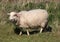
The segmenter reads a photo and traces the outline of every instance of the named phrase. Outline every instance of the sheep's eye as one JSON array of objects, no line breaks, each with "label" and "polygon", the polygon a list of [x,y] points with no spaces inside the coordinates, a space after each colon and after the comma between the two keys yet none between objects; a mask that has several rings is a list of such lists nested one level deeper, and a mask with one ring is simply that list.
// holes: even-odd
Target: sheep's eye
[{"label": "sheep's eye", "polygon": [[18,16],[16,14],[13,16]]},{"label": "sheep's eye", "polygon": [[14,16],[17,16],[18,17],[16,13]]}]

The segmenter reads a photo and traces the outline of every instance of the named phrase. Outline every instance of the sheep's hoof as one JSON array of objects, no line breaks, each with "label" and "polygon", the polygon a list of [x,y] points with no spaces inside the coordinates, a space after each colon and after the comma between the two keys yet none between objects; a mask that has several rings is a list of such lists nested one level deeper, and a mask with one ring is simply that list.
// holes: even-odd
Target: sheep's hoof
[{"label": "sheep's hoof", "polygon": [[28,29],[27,32],[28,37],[30,35]]},{"label": "sheep's hoof", "polygon": [[21,35],[22,35],[22,31],[18,34]]}]

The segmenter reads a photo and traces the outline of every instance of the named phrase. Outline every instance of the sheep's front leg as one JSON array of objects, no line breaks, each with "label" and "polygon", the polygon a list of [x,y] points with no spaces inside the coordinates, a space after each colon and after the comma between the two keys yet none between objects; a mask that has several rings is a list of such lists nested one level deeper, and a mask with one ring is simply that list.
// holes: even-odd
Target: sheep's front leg
[{"label": "sheep's front leg", "polygon": [[20,31],[19,35],[22,35],[22,31]]},{"label": "sheep's front leg", "polygon": [[28,29],[27,32],[28,37],[30,35]]}]

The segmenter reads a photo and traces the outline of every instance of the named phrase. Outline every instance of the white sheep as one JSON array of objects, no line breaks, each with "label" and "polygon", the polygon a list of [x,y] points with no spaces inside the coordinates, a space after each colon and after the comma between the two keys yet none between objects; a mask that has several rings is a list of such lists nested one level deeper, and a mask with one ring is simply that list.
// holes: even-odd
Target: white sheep
[{"label": "white sheep", "polygon": [[[17,21],[16,25],[17,24],[20,26],[18,27],[27,28],[27,34],[28,36],[29,34],[29,30],[28,29],[34,27],[38,27],[39,25],[40,29],[40,33],[41,33],[46,24],[48,20],[48,14],[46,10],[40,9],[33,9],[35,10],[24,11],[18,12],[20,13],[12,12],[11,11],[10,15],[9,19],[12,20]],[[20,33],[21,36],[22,32],[22,30]]]}]

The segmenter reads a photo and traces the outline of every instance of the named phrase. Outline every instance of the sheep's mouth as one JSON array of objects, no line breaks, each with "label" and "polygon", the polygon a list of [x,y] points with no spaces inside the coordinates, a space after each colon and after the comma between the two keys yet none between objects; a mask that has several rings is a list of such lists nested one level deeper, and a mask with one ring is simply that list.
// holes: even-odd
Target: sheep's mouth
[{"label": "sheep's mouth", "polygon": [[13,19],[9,21],[13,22],[12,23],[16,24],[17,22],[17,20]]}]

